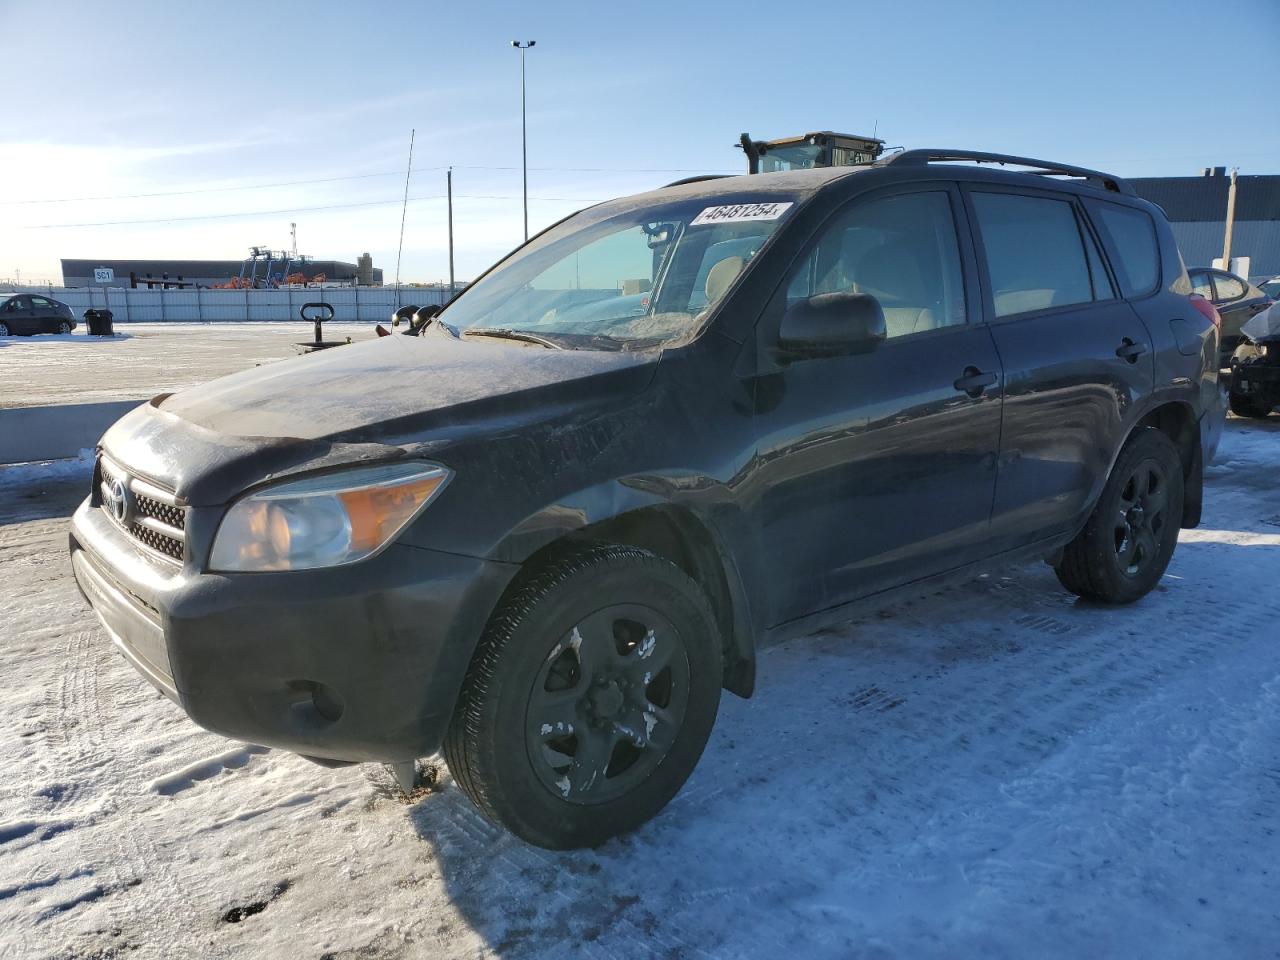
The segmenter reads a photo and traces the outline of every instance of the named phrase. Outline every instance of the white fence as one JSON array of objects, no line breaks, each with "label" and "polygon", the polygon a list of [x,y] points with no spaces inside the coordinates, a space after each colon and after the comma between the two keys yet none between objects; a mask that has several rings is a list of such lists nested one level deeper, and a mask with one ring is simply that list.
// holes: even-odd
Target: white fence
[{"label": "white fence", "polygon": [[304,303],[322,301],[334,307],[336,321],[386,321],[399,306],[442,304],[448,297],[448,290],[407,286],[256,289],[144,289],[94,287],[76,288],[23,286],[12,291],[44,295],[68,304],[79,317],[88,308],[111,309],[114,323],[154,321],[189,322],[245,321],[286,321],[299,319],[299,309]]}]

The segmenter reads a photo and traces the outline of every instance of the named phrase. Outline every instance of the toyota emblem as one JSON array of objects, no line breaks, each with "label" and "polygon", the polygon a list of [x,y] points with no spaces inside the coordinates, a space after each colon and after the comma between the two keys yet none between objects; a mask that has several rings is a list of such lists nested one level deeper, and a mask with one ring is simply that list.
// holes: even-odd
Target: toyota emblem
[{"label": "toyota emblem", "polygon": [[119,523],[124,524],[127,513],[127,497],[126,488],[122,480],[116,478],[110,486],[108,492],[110,512]]}]

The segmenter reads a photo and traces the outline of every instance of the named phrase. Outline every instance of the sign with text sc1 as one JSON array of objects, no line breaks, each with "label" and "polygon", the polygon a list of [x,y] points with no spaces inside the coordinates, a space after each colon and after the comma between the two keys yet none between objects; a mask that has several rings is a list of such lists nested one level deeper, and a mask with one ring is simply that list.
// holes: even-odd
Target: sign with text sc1
[{"label": "sign with text sc1", "polygon": [[95,268],[93,272],[94,274],[94,281],[98,283],[106,283],[114,281],[114,272],[113,268]]}]

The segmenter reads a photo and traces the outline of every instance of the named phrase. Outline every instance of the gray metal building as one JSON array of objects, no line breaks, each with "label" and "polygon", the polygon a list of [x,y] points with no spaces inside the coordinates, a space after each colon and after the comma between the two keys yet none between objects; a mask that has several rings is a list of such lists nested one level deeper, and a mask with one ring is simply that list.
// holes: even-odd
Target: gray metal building
[{"label": "gray metal building", "polygon": [[[207,287],[223,284],[240,275],[245,262],[241,260],[166,260],[162,259],[128,260],[107,258],[103,259],[61,259],[63,285],[67,287],[103,286],[119,287],[160,285],[166,282]],[[363,285],[382,285],[383,271],[370,265],[328,260],[308,260],[300,264],[295,262],[290,269],[302,273],[310,279],[323,274],[328,282],[350,283],[358,280]],[[113,279],[106,283],[94,281],[94,270],[107,267],[113,271]],[[259,267],[259,278],[266,272],[264,265]],[[277,261],[276,270],[282,269],[283,264]]]},{"label": "gray metal building", "polygon": [[[1140,196],[1160,206],[1169,218],[1174,234],[1187,266],[1210,266],[1214,258],[1222,257],[1227,210],[1229,179],[1219,167],[1207,175],[1196,177],[1137,178],[1128,180]],[[1250,256],[1249,272],[1252,279],[1269,279],[1280,274],[1280,175],[1239,175],[1237,179],[1237,193],[1231,252],[1232,257]]]}]

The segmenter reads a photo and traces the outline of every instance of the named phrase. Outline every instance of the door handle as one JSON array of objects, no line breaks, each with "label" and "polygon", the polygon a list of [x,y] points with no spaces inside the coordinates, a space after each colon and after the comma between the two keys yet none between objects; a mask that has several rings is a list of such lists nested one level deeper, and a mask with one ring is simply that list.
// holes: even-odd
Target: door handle
[{"label": "door handle", "polygon": [[983,372],[973,366],[967,366],[962,376],[953,382],[954,388],[958,391],[963,392],[975,399],[981,397],[987,387],[994,385],[999,379],[997,374],[992,372]]},{"label": "door handle", "polygon": [[1139,356],[1148,350],[1146,344],[1136,342],[1126,336],[1115,350],[1115,355],[1119,358],[1123,359],[1130,363],[1136,363]]}]

